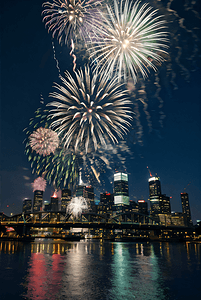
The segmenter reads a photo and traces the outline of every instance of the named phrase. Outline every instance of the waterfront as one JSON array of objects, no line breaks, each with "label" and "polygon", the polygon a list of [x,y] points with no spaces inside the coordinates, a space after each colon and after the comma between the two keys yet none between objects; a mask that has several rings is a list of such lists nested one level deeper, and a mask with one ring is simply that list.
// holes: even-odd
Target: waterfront
[{"label": "waterfront", "polygon": [[37,239],[35,242],[29,243],[2,241],[0,243],[0,263],[1,267],[0,278],[1,285],[0,294],[0,300],[21,299],[59,299],[69,299],[108,300],[112,299],[116,300],[123,299],[152,300],[156,299],[163,300],[167,299],[172,300],[193,298],[198,299],[201,292],[200,282],[201,276],[201,244],[191,243],[163,243],[159,242],[147,243],[125,243],[85,240],[78,242],[69,242]]}]

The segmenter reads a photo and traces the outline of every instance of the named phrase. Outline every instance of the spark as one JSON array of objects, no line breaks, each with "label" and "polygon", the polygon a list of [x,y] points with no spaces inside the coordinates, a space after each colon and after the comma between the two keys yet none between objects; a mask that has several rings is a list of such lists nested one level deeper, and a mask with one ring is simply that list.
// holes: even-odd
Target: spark
[{"label": "spark", "polygon": [[107,10],[108,14],[101,13],[103,22],[96,27],[96,32],[100,37],[93,46],[89,49],[91,53],[90,57],[92,58],[97,67],[101,66],[104,71],[108,72],[112,75],[114,73],[118,74],[119,82],[123,77],[125,81],[129,76],[133,78],[136,83],[138,74],[142,74],[143,78],[148,77],[149,67],[157,71],[156,64],[161,64],[164,60],[162,54],[166,53],[168,39],[167,38],[168,33],[163,30],[166,28],[165,23],[161,16],[157,14],[157,10],[155,10],[146,3],[142,5],[140,1],[133,2],[125,1],[120,1],[120,5],[116,0],[114,0],[114,12],[111,7],[107,5]]},{"label": "spark", "polygon": [[82,211],[88,209],[88,207],[86,199],[83,197],[73,197],[71,201],[67,207],[67,212],[71,214],[76,218],[78,218],[82,213]]},{"label": "spark", "polygon": [[86,153],[97,150],[99,144],[106,146],[106,138],[107,138],[114,143],[118,143],[119,139],[123,139],[124,134],[126,134],[130,125],[131,116],[133,112],[130,106],[131,102],[128,98],[127,91],[122,90],[122,84],[118,83],[117,77],[109,79],[108,74],[95,72],[96,73],[91,73],[89,67],[85,66],[84,71],[81,69],[75,72],[75,81],[69,72],[65,73],[66,78],[60,77],[63,85],[55,84],[54,87],[59,91],[49,95],[57,100],[47,105],[55,108],[50,111],[51,121],[50,128],[56,131],[66,149],[70,148],[74,148],[75,152],[79,151],[83,151]]}]

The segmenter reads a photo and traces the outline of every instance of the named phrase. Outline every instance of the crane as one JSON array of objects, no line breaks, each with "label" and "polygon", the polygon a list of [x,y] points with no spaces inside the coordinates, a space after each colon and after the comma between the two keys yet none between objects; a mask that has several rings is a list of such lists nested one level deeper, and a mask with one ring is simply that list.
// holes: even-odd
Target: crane
[{"label": "crane", "polygon": [[151,171],[150,170],[148,166],[147,165],[148,172],[149,170],[150,177],[152,177]]},{"label": "crane", "polygon": [[192,182],[190,182],[189,182],[184,189],[184,193],[186,189],[191,183]]}]

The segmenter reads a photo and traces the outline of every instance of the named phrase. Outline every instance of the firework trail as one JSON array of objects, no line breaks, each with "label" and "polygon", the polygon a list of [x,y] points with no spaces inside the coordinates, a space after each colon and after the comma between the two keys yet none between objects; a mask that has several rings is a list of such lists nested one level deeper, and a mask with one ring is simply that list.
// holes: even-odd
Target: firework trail
[{"label": "firework trail", "polygon": [[111,79],[106,75],[102,73],[98,74],[99,72],[91,73],[88,66],[75,73],[76,76],[75,81],[69,72],[65,72],[66,78],[60,77],[63,85],[55,84],[55,88],[59,91],[49,95],[57,100],[48,104],[48,106],[55,107],[51,111],[50,115],[53,120],[49,127],[56,131],[61,139],[66,149],[70,148],[74,148],[75,152],[84,151],[87,153],[96,151],[99,144],[106,145],[106,137],[114,143],[117,143],[119,139],[122,139],[124,134],[126,134],[130,125],[129,121],[131,120],[132,111],[130,107],[131,102],[128,99],[127,91],[122,91],[122,85],[117,82],[117,76]]},{"label": "firework trail", "polygon": [[72,38],[71,40],[71,45],[72,51],[71,49],[70,55],[72,55],[73,59],[73,71],[75,71],[76,67],[76,56],[77,55],[73,54],[74,50],[74,43]]},{"label": "firework trail", "polygon": [[39,155],[41,155],[46,156],[51,154],[49,153],[54,153],[56,149],[59,145],[59,139],[57,133],[53,131],[50,129],[48,129],[40,127],[29,136],[30,143],[29,141],[29,143],[32,149],[36,151]]},{"label": "firework trail", "polygon": [[32,184],[33,190],[33,192],[37,190],[40,191],[45,191],[46,187],[46,180],[44,178],[40,177],[36,178]]},{"label": "firework trail", "polygon": [[55,56],[53,56],[56,63],[56,68],[58,69],[59,75],[61,75],[61,71],[59,67],[59,62],[56,57],[55,46],[54,47],[54,42],[52,41],[53,55]]},{"label": "firework trail", "polygon": [[67,207],[67,211],[68,213],[73,215],[76,219],[82,214],[83,210],[89,209],[88,208],[88,207],[86,199],[83,197],[73,197],[71,201]]},{"label": "firework trail", "polygon": [[96,42],[94,46],[89,49],[91,52],[91,58],[93,58],[95,63],[110,74],[117,73],[119,82],[123,77],[125,81],[129,76],[133,78],[136,83],[138,75],[141,74],[143,78],[147,77],[150,68],[157,70],[156,64],[161,64],[164,60],[162,54],[166,53],[168,39],[167,36],[165,22],[160,15],[147,4],[141,5],[140,1],[133,2],[125,1],[120,1],[120,5],[116,0],[114,0],[114,11],[111,6],[107,6],[108,15],[102,13],[102,18],[103,22],[96,27],[96,32],[100,35],[100,39]]},{"label": "firework trail", "polygon": [[[139,77],[137,83],[130,77],[127,82],[127,87],[130,91],[131,99],[133,103],[135,113],[132,125],[135,128],[129,131],[128,136],[130,142],[137,143],[143,145],[143,138],[145,130],[147,130],[160,138],[161,134],[161,129],[164,123],[165,114],[163,110],[163,105],[164,101],[172,101],[174,90],[178,89],[181,83],[181,79],[189,82],[193,71],[194,73],[198,68],[200,59],[198,55],[201,47],[198,33],[200,29],[200,17],[197,11],[198,1],[190,1],[184,0],[184,5],[181,6],[178,1],[172,0],[166,0],[162,1],[154,0],[150,0],[150,5],[158,9],[160,15],[164,15],[168,25],[169,39],[169,55],[165,54],[166,53],[161,54],[166,62],[159,68],[157,72],[150,71],[149,77],[145,81]],[[144,115],[146,118],[146,122],[144,122]]]}]

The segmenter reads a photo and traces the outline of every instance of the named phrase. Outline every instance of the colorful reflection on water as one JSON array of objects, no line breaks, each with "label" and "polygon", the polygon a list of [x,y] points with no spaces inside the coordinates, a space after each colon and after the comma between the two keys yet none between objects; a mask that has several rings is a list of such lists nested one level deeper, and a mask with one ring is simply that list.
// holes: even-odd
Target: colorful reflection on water
[{"label": "colorful reflection on water", "polygon": [[[200,259],[201,244],[181,243],[126,243],[95,241],[68,242],[48,240],[38,240],[32,243],[24,244],[20,242],[0,242],[0,259],[1,267],[0,278],[1,282],[5,284],[0,292],[0,299],[29,299],[33,300],[54,299],[112,299],[116,300],[121,299],[158,299],[163,300],[170,299],[185,299],[187,294],[197,296],[201,291],[199,284],[201,273]],[[12,284],[13,289],[8,289],[9,286],[8,279]]]}]

